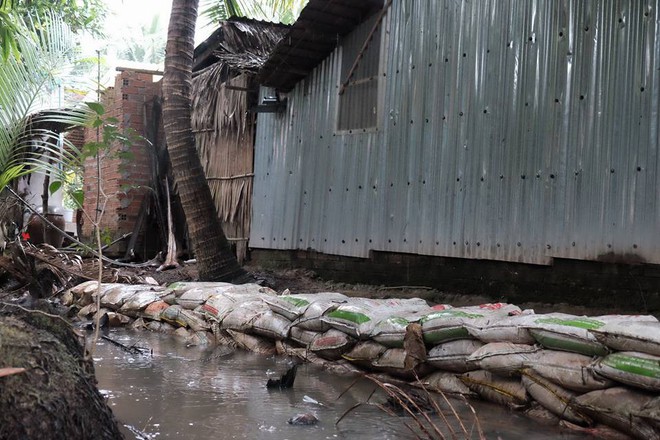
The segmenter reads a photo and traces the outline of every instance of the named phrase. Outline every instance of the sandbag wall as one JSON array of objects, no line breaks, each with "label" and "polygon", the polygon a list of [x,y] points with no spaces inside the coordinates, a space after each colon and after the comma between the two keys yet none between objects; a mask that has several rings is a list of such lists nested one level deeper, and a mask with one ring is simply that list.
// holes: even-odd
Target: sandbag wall
[{"label": "sandbag wall", "polygon": [[[559,418],[581,426],[606,425],[640,439],[660,439],[660,322],[653,316],[615,315],[588,317],[558,313],[539,314],[508,304],[486,304],[470,307],[430,306],[422,299],[369,299],[348,297],[340,293],[282,294],[256,284],[234,285],[226,283],[179,283],[168,286],[105,284],[101,286],[101,313],[108,313],[112,325],[128,324],[156,331],[173,332],[190,344],[205,344],[229,335],[241,346],[256,350],[273,348],[273,341],[285,341],[300,346],[322,358],[335,361],[346,360],[363,369],[383,372],[406,379],[423,378],[416,384],[439,391],[472,395],[517,409],[525,409],[535,402]],[[63,300],[64,304],[83,306],[78,315],[85,318],[95,314],[96,282],[86,282],[67,291]],[[420,323],[426,352],[426,361],[406,366],[406,351],[403,347],[407,327],[412,323]]]}]

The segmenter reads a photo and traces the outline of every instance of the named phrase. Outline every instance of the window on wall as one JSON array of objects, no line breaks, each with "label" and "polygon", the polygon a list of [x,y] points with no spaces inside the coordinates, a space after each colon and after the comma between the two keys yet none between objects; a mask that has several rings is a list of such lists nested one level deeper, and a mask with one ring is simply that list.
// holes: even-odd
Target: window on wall
[{"label": "window on wall", "polygon": [[[338,118],[337,131],[352,131],[376,128],[378,124],[379,98],[381,43],[383,32],[384,21],[379,19],[379,14],[377,14],[362,24],[342,41],[341,80],[339,91]],[[378,22],[378,26],[374,28]]]}]

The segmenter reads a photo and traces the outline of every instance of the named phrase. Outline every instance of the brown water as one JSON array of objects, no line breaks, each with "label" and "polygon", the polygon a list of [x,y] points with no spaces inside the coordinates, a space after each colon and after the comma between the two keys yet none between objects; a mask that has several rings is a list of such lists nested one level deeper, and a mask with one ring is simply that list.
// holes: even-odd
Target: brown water
[{"label": "brown water", "polygon": [[[187,348],[172,337],[146,332],[132,332],[123,330],[111,333],[111,337],[127,345],[135,344],[153,350],[153,355],[139,356],[129,354],[107,341],[99,340],[95,355],[95,367],[100,389],[109,396],[109,403],[118,419],[127,427],[125,431],[127,439],[262,439],[266,440],[365,439],[401,439],[414,438],[403,424],[408,418],[389,416],[374,405],[362,405],[349,413],[338,425],[334,424],[342,414],[357,403],[365,402],[374,389],[372,382],[361,379],[351,388],[354,378],[332,374],[314,365],[299,366],[294,388],[276,392],[265,388],[267,377],[281,375],[288,368],[288,359],[284,357],[267,357],[242,351],[228,352],[223,346],[216,349]],[[472,402],[478,415],[480,424],[487,439],[517,440],[528,439],[582,439],[591,437],[542,425],[526,417],[484,402]],[[292,426],[286,421],[296,414],[312,412],[320,419],[316,426]],[[454,404],[468,430],[475,429],[474,418],[461,401]],[[133,426],[147,435],[140,438],[129,430]],[[381,403],[386,399],[377,393],[370,400]],[[339,394],[348,389],[346,393],[338,399]]]}]

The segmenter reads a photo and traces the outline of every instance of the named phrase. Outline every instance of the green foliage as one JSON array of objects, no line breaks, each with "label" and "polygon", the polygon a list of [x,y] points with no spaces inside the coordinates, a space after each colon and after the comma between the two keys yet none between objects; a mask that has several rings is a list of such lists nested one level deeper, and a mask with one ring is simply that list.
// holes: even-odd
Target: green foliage
[{"label": "green foliage", "polygon": [[253,19],[287,24],[291,24],[295,21],[306,4],[309,0],[202,0],[202,10],[201,15],[206,16],[212,24],[231,17],[245,17]]},{"label": "green foliage", "polygon": [[[38,169],[50,171],[53,176],[61,172],[61,165],[76,160],[79,153],[76,148],[51,130],[42,127],[54,124],[70,127],[87,124],[89,113],[86,109],[77,109],[65,111],[52,111],[37,113],[43,106],[41,99],[55,81],[57,73],[70,62],[73,52],[73,35],[67,25],[57,15],[50,15],[47,20],[41,21],[35,19],[26,22],[17,18],[13,23],[18,32],[14,35],[21,50],[21,59],[11,56],[0,60],[0,190],[12,180]],[[5,54],[5,48],[0,41],[0,48]]]},{"label": "green foliage", "polygon": [[118,54],[119,58],[132,61],[157,64],[162,62],[165,56],[166,36],[166,28],[159,15],[154,15],[149,23],[143,23],[137,28],[130,28],[122,34],[121,44]]}]

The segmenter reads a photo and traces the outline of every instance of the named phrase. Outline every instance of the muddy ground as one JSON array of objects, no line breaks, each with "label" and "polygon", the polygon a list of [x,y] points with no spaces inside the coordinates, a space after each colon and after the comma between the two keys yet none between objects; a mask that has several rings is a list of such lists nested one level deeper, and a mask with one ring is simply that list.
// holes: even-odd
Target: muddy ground
[{"label": "muddy ground", "polygon": [[[449,304],[453,306],[466,306],[492,302],[507,302],[505,297],[489,297],[482,295],[467,295],[449,291],[443,291],[428,287],[418,286],[386,286],[359,284],[349,284],[320,278],[312,270],[298,269],[268,270],[258,266],[248,265],[244,267],[262,283],[281,293],[286,289],[293,293],[339,292],[354,297],[379,298],[422,298],[431,304]],[[524,309],[532,309],[537,313],[559,312],[590,316],[620,313],[614,308],[597,308],[561,303],[557,304],[530,301],[515,304]],[[161,284],[177,281],[189,281],[196,280],[197,274],[196,265],[192,264],[183,264],[180,268],[157,272],[153,268],[141,269],[134,272],[142,276],[151,276]]]}]

